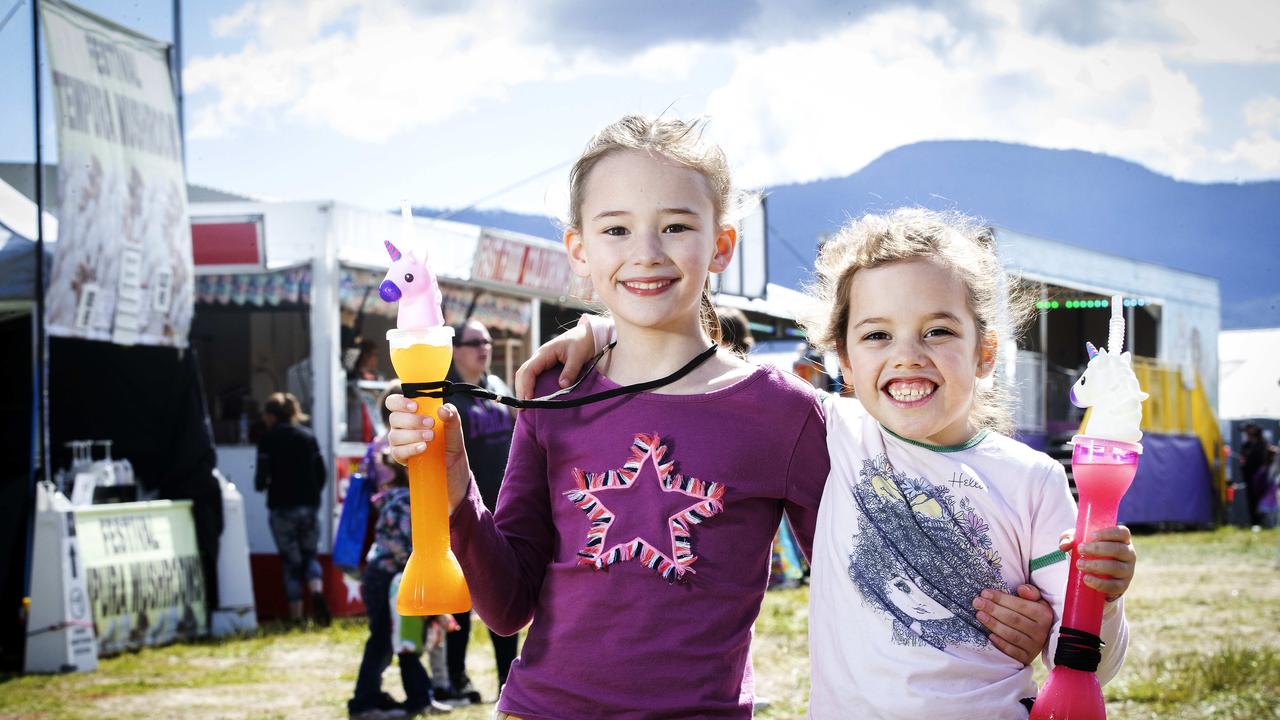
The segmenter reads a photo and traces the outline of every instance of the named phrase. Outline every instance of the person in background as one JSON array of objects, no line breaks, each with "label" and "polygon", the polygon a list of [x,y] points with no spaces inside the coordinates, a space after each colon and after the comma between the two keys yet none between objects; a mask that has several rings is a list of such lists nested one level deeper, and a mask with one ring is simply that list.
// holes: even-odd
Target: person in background
[{"label": "person in background", "polygon": [[[467,395],[453,395],[449,400],[457,408],[466,440],[467,456],[484,504],[492,512],[496,505],[512,441],[514,418],[506,407],[496,402]],[[448,379],[454,382],[465,382],[504,394],[510,394],[502,381],[488,372],[492,353],[492,338],[486,326],[474,319],[455,326],[453,363]],[[466,673],[466,657],[471,625],[471,611],[454,615],[460,629],[449,633],[446,644],[450,689],[443,699],[452,702],[480,702],[481,698]],[[505,637],[490,631],[495,657],[499,689],[506,683],[510,667],[518,652],[518,636]]]},{"label": "person in background", "polygon": [[349,379],[356,380],[379,380],[383,379],[379,370],[378,357],[378,345],[372,340],[364,339],[359,342],[358,354],[349,373]]},{"label": "person in background", "polygon": [[313,617],[320,626],[328,626],[331,615],[323,591],[321,569],[316,557],[319,534],[318,515],[321,493],[326,481],[326,468],[312,431],[300,424],[307,420],[293,394],[276,392],[269,397],[264,408],[264,421],[268,428],[258,444],[255,487],[260,492],[266,492],[270,528],[282,561],[286,596],[291,620],[300,621],[303,617],[303,589],[309,590]]},{"label": "person in background", "polygon": [[1267,477],[1266,472],[1269,464],[1268,445],[1260,427],[1253,423],[1248,423],[1243,428],[1245,439],[1241,447],[1240,462],[1242,474],[1241,480],[1246,486],[1251,525],[1261,526],[1263,519],[1260,504],[1266,491]]},{"label": "person in background", "polygon": [[744,358],[748,356],[753,348],[755,343],[748,320],[743,312],[735,308],[717,307],[716,311],[720,324],[721,336],[720,345]]},{"label": "person in background", "polygon": [[[346,703],[351,720],[385,720],[425,714],[443,714],[453,710],[434,698],[431,680],[419,657],[423,644],[421,635],[412,642],[417,648],[405,646],[397,637],[393,645],[393,626],[391,592],[393,580],[403,570],[412,551],[410,497],[407,471],[402,467],[383,466],[390,478],[370,500],[378,513],[375,529],[375,541],[368,554],[366,567],[362,577],[362,598],[366,607],[369,629],[353,695]],[[397,657],[406,699],[402,705],[381,690],[382,675],[394,653]],[[437,618],[424,618],[428,626],[435,623]]]},{"label": "person in background", "polygon": [[348,441],[369,443],[373,441],[378,433],[378,429],[375,424],[376,411],[372,406],[373,397],[367,396],[359,384],[364,381],[380,381],[384,379],[379,366],[379,346],[375,341],[368,339],[358,339],[357,344],[345,351],[344,364],[347,373],[346,400],[347,406],[346,410],[347,427],[344,439]]}]

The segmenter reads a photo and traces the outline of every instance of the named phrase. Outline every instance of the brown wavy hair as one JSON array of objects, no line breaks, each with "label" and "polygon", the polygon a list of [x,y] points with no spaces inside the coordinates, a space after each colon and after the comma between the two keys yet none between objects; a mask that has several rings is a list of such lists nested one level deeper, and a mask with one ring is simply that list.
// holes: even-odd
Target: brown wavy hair
[{"label": "brown wavy hair", "polygon": [[[996,342],[997,349],[1016,338],[1034,314],[1034,297],[1020,281],[1007,275],[997,254],[994,228],[959,212],[940,212],[907,206],[882,215],[869,214],[848,223],[822,246],[815,263],[816,279],[808,291],[816,302],[808,315],[800,320],[811,342],[822,350],[835,350],[847,364],[847,337],[852,279],[858,271],[916,258],[927,258],[937,261],[957,274],[966,289],[969,310],[975,318],[978,336],[984,342]],[[976,426],[1008,434],[1013,431],[1013,392],[996,372],[989,387],[979,387],[970,418]]]}]

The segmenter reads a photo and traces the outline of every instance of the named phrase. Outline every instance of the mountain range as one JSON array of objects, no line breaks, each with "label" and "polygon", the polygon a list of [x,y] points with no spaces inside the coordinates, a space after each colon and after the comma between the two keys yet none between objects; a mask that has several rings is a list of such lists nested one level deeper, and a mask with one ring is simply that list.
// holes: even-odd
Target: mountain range
[{"label": "mountain range", "polygon": [[[847,176],[767,188],[770,282],[797,288],[810,273],[819,237],[837,229],[848,217],[909,205],[958,210],[1014,231],[1213,277],[1220,281],[1223,329],[1280,327],[1280,181],[1237,183],[1196,183],[1176,180],[1129,161],[1090,152],[1048,149],[989,141],[926,141],[893,149],[860,170]],[[467,210],[451,215],[457,220],[559,240],[560,232],[553,218],[495,210]],[[437,215],[442,211],[419,208],[420,215]]]}]

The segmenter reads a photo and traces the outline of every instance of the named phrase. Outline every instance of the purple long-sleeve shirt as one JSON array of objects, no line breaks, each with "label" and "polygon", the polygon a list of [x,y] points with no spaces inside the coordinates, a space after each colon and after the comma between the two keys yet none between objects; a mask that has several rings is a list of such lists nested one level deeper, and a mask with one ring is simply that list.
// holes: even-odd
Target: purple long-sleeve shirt
[{"label": "purple long-sleeve shirt", "polygon": [[[732,386],[701,395],[638,394],[573,409],[522,411],[495,514],[486,511],[475,486],[451,518],[453,547],[463,567],[478,615],[497,632],[511,635],[533,621],[498,705],[500,710],[530,720],[549,718],[747,718],[752,714],[753,682],[749,652],[752,630],[767,584],[772,540],[785,507],[805,553],[811,545],[818,504],[829,468],[823,420],[812,388],[771,367],[762,367]],[[594,372],[574,394],[597,392],[617,385]],[[538,394],[555,390],[555,372],[540,377]]]}]

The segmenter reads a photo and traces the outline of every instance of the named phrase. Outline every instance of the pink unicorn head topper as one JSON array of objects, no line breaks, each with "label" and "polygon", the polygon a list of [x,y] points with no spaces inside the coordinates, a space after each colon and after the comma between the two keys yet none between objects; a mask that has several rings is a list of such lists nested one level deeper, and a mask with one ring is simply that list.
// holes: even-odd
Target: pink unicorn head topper
[{"label": "pink unicorn head topper", "polygon": [[379,295],[385,302],[398,302],[397,328],[404,330],[421,330],[431,327],[443,326],[444,322],[441,306],[441,296],[436,278],[424,261],[417,260],[408,249],[412,238],[413,222],[407,201],[402,206],[402,228],[401,239],[404,250],[400,250],[388,240],[384,242],[392,261],[391,265],[379,289]]}]

